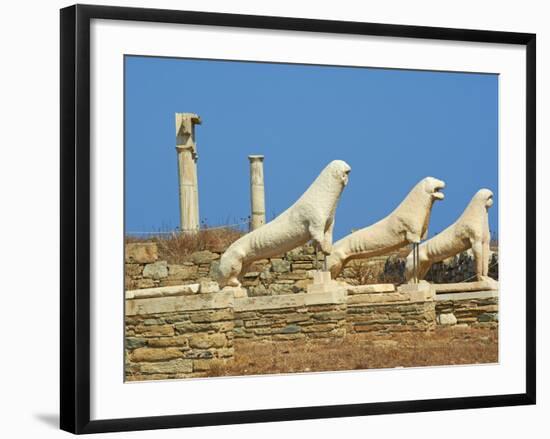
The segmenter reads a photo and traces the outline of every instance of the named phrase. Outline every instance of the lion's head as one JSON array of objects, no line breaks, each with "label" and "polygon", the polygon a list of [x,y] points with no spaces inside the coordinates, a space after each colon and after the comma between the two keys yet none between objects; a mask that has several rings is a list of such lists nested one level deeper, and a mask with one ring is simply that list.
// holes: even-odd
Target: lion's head
[{"label": "lion's head", "polygon": [[478,191],[474,197],[477,200],[482,203],[486,208],[490,208],[493,204],[494,203],[493,196],[494,196],[492,191],[488,189],[484,188]]},{"label": "lion's head", "polygon": [[440,191],[446,187],[445,182],[436,178],[432,177],[427,177],[422,180],[424,191],[430,195],[432,199],[437,200],[444,200],[444,194]]},{"label": "lion's head", "polygon": [[345,161],[339,160],[334,160],[327,166],[331,170],[331,174],[335,179],[343,184],[343,186],[346,186],[349,180],[349,175],[351,168]]}]

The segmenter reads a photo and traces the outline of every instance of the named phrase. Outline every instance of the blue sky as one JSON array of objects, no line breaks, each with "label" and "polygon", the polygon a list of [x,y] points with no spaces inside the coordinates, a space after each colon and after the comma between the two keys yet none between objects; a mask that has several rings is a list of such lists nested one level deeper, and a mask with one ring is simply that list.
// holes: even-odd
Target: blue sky
[{"label": "blue sky", "polygon": [[175,142],[174,112],[196,112],[204,121],[196,130],[201,221],[213,226],[239,222],[250,214],[248,154],[264,154],[266,209],[268,221],[292,204],[331,160],[343,159],[352,167],[350,181],[341,198],[336,215],[335,238],[343,237],[351,231],[369,225],[390,213],[417,182],[425,176],[433,176],[446,181],[445,200],[436,203],[432,212],[429,235],[439,232],[457,219],[477,189],[487,187],[495,193],[495,204],[490,211],[490,228],[498,233],[498,75],[220,61],[126,56],[125,61],[125,224],[126,232],[147,232],[176,229],[179,225],[178,182]]}]

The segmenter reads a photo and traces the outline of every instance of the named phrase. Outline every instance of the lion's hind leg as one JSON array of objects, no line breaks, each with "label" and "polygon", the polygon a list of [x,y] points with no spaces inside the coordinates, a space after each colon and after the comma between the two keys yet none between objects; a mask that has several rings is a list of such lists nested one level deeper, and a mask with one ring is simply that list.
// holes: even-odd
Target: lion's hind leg
[{"label": "lion's hind leg", "polygon": [[221,257],[218,272],[218,281],[221,287],[226,286],[236,287],[240,287],[241,283],[238,278],[239,274],[241,273],[242,267],[242,257],[232,252],[231,254],[225,253]]}]

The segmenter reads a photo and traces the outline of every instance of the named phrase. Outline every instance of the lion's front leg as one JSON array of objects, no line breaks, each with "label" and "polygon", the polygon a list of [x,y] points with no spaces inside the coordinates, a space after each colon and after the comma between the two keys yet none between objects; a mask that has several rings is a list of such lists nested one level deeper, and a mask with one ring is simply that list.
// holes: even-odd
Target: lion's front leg
[{"label": "lion's front leg", "polygon": [[483,249],[483,242],[476,240],[471,240],[471,246],[474,256],[474,261],[476,269],[476,276],[479,281],[483,280],[484,258],[483,259],[484,254]]},{"label": "lion's front leg", "polygon": [[325,233],[324,226],[320,224],[310,223],[308,229],[308,231],[315,247],[321,250],[325,255],[329,255],[332,250],[332,238],[328,242],[325,238]]},{"label": "lion's front leg", "polygon": [[334,221],[335,220],[331,219],[327,228],[327,229],[324,234],[323,246],[325,250],[329,250],[327,251],[329,252],[324,254],[330,254],[332,251],[333,237]]},{"label": "lion's front leg", "polygon": [[421,236],[417,233],[415,233],[410,231],[406,231],[405,234],[405,239],[408,243],[419,244],[421,240]]}]

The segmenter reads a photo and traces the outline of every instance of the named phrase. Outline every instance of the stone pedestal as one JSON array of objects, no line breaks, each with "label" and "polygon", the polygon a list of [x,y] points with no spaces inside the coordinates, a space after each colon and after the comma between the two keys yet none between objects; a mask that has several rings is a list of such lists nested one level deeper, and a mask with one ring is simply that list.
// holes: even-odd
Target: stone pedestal
[{"label": "stone pedestal", "polygon": [[469,282],[452,283],[438,284],[433,284],[437,294],[447,293],[464,292],[491,291],[495,290],[499,290],[499,282],[490,278],[488,278],[481,281]]},{"label": "stone pedestal", "polygon": [[185,232],[195,232],[199,230],[199,209],[197,175],[197,161],[198,157],[196,149],[195,134],[195,125],[202,123],[198,115],[191,113],[175,113],[176,133],[176,148],[178,159],[179,191],[180,203],[180,229]]},{"label": "stone pedestal", "polygon": [[345,289],[336,281],[331,279],[331,275],[329,271],[314,271],[313,274],[313,283],[307,286],[307,293],[325,293],[332,292]]},{"label": "stone pedestal", "polygon": [[250,162],[250,182],[251,204],[251,210],[250,229],[254,230],[266,223],[265,208],[265,201],[264,180],[263,165],[264,155],[249,155],[248,158]]},{"label": "stone pedestal", "polygon": [[245,288],[239,287],[231,287],[227,286],[222,289],[222,292],[227,293],[232,293],[234,298],[244,298],[248,297],[247,291]]},{"label": "stone pedestal", "polygon": [[397,292],[402,293],[408,295],[410,302],[422,302],[431,301],[435,300],[435,289],[433,285],[421,280],[421,282],[417,284],[403,284],[397,288]]}]

